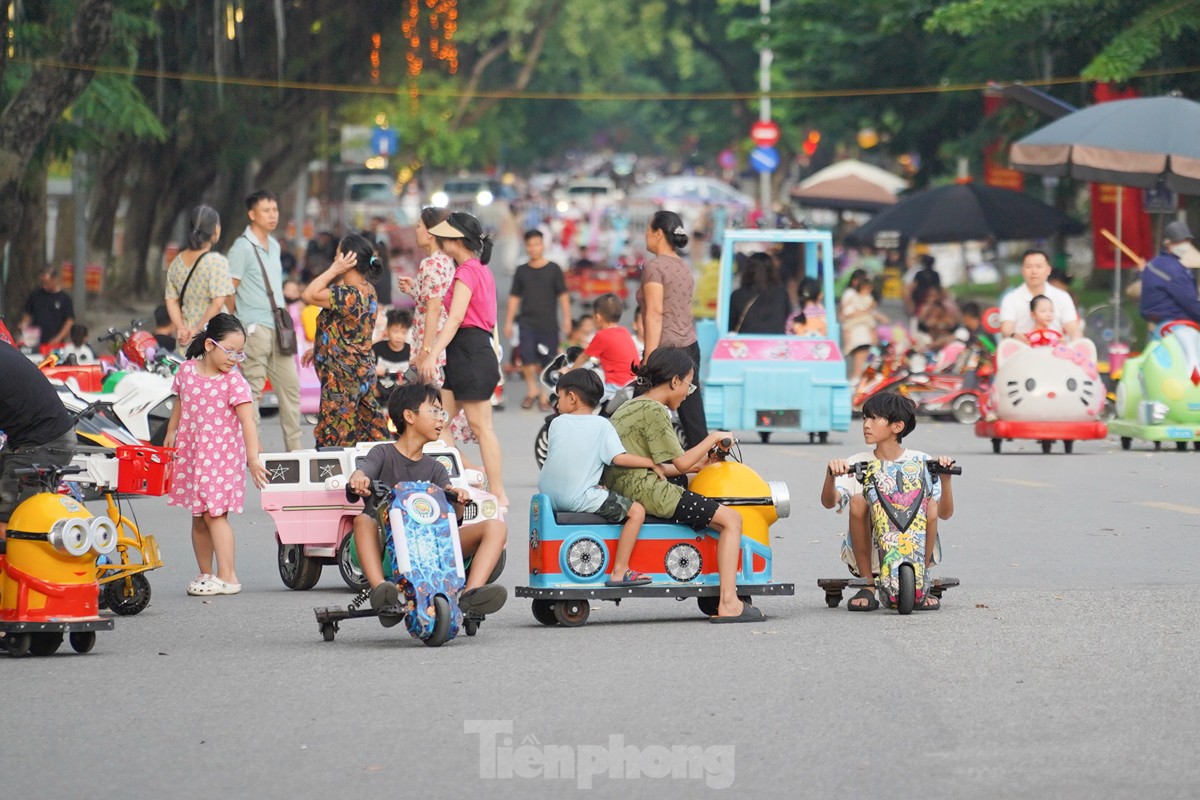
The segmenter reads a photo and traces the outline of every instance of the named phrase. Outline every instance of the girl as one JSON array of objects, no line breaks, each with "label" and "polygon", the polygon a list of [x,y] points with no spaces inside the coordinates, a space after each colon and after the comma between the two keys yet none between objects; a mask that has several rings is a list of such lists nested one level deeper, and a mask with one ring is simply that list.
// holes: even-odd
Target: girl
[{"label": "girl", "polygon": [[500,373],[492,333],[497,321],[496,289],[492,273],[486,267],[492,252],[492,238],[484,234],[478,219],[464,212],[454,212],[445,221],[430,229],[429,233],[441,239],[444,251],[457,263],[454,282],[446,295],[446,304],[449,308],[445,325],[432,341],[424,340],[412,363],[425,383],[436,381],[438,359],[445,353],[444,406],[450,418],[455,416],[458,405],[465,411],[468,422],[478,441],[491,492],[495,494],[501,507],[507,508],[508,500],[503,481],[501,449],[492,424],[491,397],[499,381]]},{"label": "girl", "polygon": [[844,352],[852,355],[849,379],[852,383],[858,380],[862,373],[871,348],[878,343],[875,324],[887,322],[887,318],[877,311],[877,305],[872,292],[872,280],[864,270],[858,269],[852,273],[849,284],[842,296],[839,306],[840,316],[843,332]]},{"label": "girl", "polygon": [[[720,431],[710,434],[685,452],[679,443],[670,420],[669,409],[677,409],[694,390],[694,364],[688,351],[681,348],[659,347],[636,371],[640,396],[621,405],[611,420],[628,454],[649,458],[661,466],[669,477],[683,476],[706,464],[708,451],[731,433]],[[700,530],[710,527],[719,533],[717,556],[720,588],[718,615],[710,619],[714,622],[756,622],[764,619],[762,612],[737,598],[736,581],[742,526],[741,516],[733,509],[690,491],[673,482],[662,481],[653,470],[613,467],[604,470],[603,485],[618,494],[642,504],[648,513]]]},{"label": "girl", "polygon": [[[694,277],[690,267],[680,257],[680,251],[687,246],[689,239],[684,230],[680,216],[674,212],[664,210],[654,213],[645,234],[646,248],[653,257],[643,266],[642,282],[637,294],[637,301],[644,313],[644,330],[645,352],[648,357],[659,346],[684,348],[693,359],[694,369],[699,370],[700,353],[692,317],[692,305],[694,293]],[[679,411],[679,416],[688,444],[694,446],[707,435],[708,430],[701,396],[697,390],[696,395],[687,397]]]},{"label": "girl", "polygon": [[[187,588],[187,594],[196,596],[237,594],[241,589],[234,567],[235,542],[227,514],[242,512],[247,467],[257,488],[267,486],[267,474],[259,459],[259,449],[250,386],[236,366],[245,360],[245,332],[240,322],[231,314],[221,313],[212,318],[205,329],[197,332],[175,377],[172,389],[177,396],[164,440],[165,447],[177,447],[175,471],[168,503],[188,509],[192,515],[192,540],[200,574]],[[214,554],[218,568],[213,575]]]},{"label": "girl", "polygon": [[799,294],[801,309],[791,315],[788,321],[788,332],[797,335],[813,335],[823,337],[827,335],[827,323],[826,314],[823,303],[823,291],[820,284],[816,279],[806,277],[799,283]]},{"label": "girl", "polygon": [[169,264],[165,292],[165,302],[170,319],[176,329],[176,338],[180,347],[187,347],[198,331],[204,328],[208,321],[221,311],[228,297],[235,294],[226,258],[212,250],[222,233],[218,213],[212,208],[201,204],[190,213],[187,247]]},{"label": "girl", "polygon": [[376,397],[376,359],[370,347],[379,305],[373,283],[383,274],[383,267],[370,241],[358,234],[349,234],[340,241],[334,262],[303,290],[301,300],[323,309],[318,316],[313,348],[302,357],[303,364],[314,363],[321,383],[321,400],[314,435],[317,447],[351,447],[360,442],[378,442],[389,438],[383,414]]}]

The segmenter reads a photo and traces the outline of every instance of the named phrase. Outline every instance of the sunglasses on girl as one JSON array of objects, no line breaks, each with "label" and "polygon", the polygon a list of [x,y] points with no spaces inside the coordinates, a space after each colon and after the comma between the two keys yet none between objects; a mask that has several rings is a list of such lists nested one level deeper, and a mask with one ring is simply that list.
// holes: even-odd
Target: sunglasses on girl
[{"label": "sunglasses on girl", "polygon": [[208,340],[216,347],[222,351],[226,356],[236,363],[241,363],[245,361],[247,356],[244,352],[236,352],[228,349],[219,344],[216,340],[209,338]]}]

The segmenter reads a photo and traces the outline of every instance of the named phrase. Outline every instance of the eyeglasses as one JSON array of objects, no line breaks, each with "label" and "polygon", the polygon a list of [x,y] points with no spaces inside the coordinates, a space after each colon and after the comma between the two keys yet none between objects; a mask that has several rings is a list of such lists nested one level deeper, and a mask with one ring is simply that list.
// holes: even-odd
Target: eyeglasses
[{"label": "eyeglasses", "polygon": [[226,356],[236,363],[241,363],[245,361],[247,357],[245,352],[238,352],[232,351],[222,346],[215,340],[209,338],[208,341],[212,342],[214,346],[221,350]]},{"label": "eyeglasses", "polygon": [[688,382],[687,396],[691,396],[698,388],[696,384]]},{"label": "eyeglasses", "polygon": [[435,407],[421,408],[421,410],[426,412],[436,419],[444,421],[448,419],[448,414],[444,409]]}]

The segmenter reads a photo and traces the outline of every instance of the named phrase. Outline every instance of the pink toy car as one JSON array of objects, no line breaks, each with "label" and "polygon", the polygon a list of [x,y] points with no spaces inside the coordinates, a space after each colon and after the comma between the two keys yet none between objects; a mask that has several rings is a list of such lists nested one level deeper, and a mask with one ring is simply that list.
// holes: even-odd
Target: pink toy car
[{"label": "pink toy car", "polygon": [[[353,519],[364,509],[360,501],[349,501],[346,492],[348,479],[371,449],[380,443],[361,443],[352,448],[313,449],[282,453],[265,453],[261,455],[270,483],[261,492],[262,507],[272,517],[276,528],[279,573],[284,585],[293,590],[308,590],[317,584],[324,565],[336,563],[343,580],[354,590],[366,588],[363,575],[351,556]],[[424,448],[425,453],[439,460],[449,473],[453,484],[468,491],[473,498],[464,511],[464,522],[503,518],[494,496],[483,490],[484,478],[478,470],[465,470],[458,449],[440,442],[432,442]]]}]

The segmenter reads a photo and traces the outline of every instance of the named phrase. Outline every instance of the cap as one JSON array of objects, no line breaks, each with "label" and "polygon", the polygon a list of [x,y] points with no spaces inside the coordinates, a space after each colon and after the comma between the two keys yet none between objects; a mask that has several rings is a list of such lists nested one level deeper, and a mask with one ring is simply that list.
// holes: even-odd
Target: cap
[{"label": "cap", "polygon": [[1186,222],[1177,220],[1170,223],[1165,226],[1163,235],[1165,240],[1169,242],[1180,242],[1195,239]]},{"label": "cap", "polygon": [[447,221],[442,221],[429,230],[429,234],[441,238],[465,238],[464,233],[456,228]]}]

